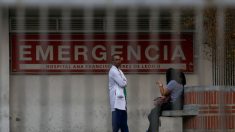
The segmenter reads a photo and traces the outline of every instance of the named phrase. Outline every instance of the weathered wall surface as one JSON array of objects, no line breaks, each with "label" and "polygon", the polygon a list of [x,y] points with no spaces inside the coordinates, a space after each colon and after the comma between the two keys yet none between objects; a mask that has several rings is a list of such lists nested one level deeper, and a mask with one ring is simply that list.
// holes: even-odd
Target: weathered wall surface
[{"label": "weathered wall surface", "polygon": [[[109,104],[108,89],[108,75],[45,75],[47,76],[39,75],[12,75],[10,80],[11,84],[10,91],[10,99],[11,97],[10,105],[12,118],[11,121],[11,127],[14,132],[33,132],[48,131],[52,132],[77,131],[85,132],[89,131],[94,132],[105,132],[111,131],[111,113]],[[158,74],[134,75],[132,74],[127,76],[129,82],[127,90],[128,94],[128,122],[130,131],[141,132],[146,130],[148,126],[147,116],[153,106],[152,102],[153,98],[160,95],[159,91],[155,86],[155,80],[159,79],[165,82],[165,74]],[[197,76],[193,74],[186,74],[188,85],[197,85]]]}]

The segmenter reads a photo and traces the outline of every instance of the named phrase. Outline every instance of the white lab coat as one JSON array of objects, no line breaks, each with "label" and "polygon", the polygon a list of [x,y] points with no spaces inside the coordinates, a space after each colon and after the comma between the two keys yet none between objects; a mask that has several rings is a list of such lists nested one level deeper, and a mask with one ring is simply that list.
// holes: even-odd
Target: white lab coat
[{"label": "white lab coat", "polygon": [[115,109],[126,110],[126,99],[124,95],[124,89],[127,85],[127,80],[125,76],[121,70],[116,67],[117,66],[112,65],[112,66],[109,71],[109,92],[110,100],[111,110],[114,111]]}]

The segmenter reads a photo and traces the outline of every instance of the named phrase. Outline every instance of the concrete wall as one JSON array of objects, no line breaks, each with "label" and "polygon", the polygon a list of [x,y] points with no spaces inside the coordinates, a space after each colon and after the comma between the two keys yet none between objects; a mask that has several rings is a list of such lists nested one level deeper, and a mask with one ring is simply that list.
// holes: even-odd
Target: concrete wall
[{"label": "concrete wall", "polygon": [[[108,95],[108,79],[107,75],[29,75],[11,75],[11,79],[10,96],[11,100],[10,105],[12,118],[11,123],[11,127],[14,132],[39,132],[43,131],[58,132],[69,130],[73,132],[77,131],[82,132],[105,132],[111,131],[111,114]],[[127,91],[128,93],[128,122],[130,131],[141,132],[145,131],[148,126],[147,116],[153,106],[152,102],[153,98],[160,95],[159,91],[155,86],[155,80],[159,79],[165,81],[165,75],[161,74],[154,74],[136,75],[131,74],[127,76],[129,82]],[[197,76],[194,74],[186,74],[187,80],[189,85],[197,85]]]}]

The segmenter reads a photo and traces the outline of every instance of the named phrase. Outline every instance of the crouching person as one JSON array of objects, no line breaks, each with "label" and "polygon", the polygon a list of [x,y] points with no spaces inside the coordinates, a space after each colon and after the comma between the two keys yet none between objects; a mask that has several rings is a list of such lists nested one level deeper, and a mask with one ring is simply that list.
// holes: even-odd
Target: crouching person
[{"label": "crouching person", "polygon": [[149,127],[147,131],[148,132],[159,132],[160,121],[159,118],[160,117],[163,110],[179,110],[183,108],[183,100],[184,86],[186,83],[186,81],[184,73],[179,71],[172,68],[169,68],[166,73],[166,79],[167,85],[165,86],[164,87],[161,81],[157,81],[156,83],[159,87],[159,88],[161,95],[162,96],[155,99],[154,98],[154,102],[155,108],[153,108],[148,116],[149,122]]}]

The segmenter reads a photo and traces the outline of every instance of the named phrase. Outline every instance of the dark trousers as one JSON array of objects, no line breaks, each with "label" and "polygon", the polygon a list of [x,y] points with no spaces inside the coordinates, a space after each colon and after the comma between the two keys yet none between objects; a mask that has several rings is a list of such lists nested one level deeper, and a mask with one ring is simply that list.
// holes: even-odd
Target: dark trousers
[{"label": "dark trousers", "polygon": [[127,111],[125,110],[114,109],[116,110],[112,112],[112,124],[113,132],[118,132],[119,128],[121,131],[122,132],[129,132],[128,126],[127,123]]},{"label": "dark trousers", "polygon": [[148,116],[149,123],[149,127],[147,131],[148,132],[159,132],[160,121],[159,117],[160,117],[163,110],[169,110],[173,108],[171,108],[172,104],[169,102],[165,104],[164,104],[161,106],[157,106],[151,110],[150,114]]}]

